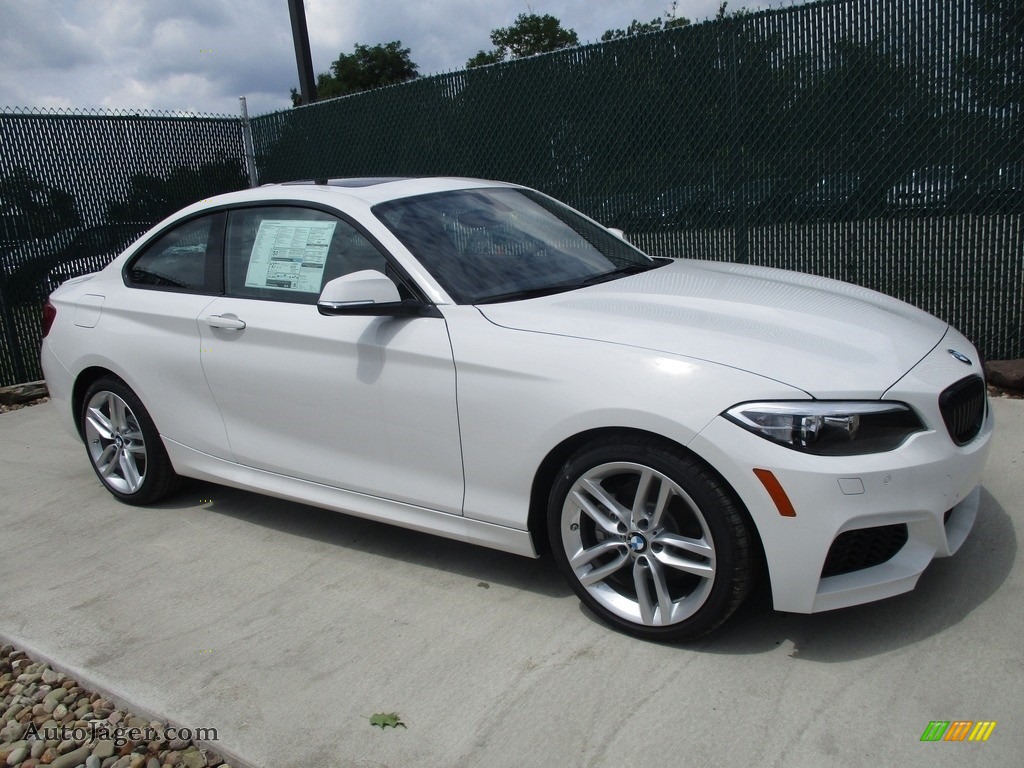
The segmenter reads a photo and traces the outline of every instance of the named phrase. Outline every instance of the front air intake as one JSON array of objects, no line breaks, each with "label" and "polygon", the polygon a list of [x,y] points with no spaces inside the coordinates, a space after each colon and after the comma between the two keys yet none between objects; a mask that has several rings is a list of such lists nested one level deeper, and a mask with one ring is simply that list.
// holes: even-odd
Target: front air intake
[{"label": "front air intake", "polygon": [[826,577],[839,575],[865,569],[887,562],[905,545],[909,538],[907,524],[895,524],[847,531],[835,538],[829,550],[821,575]]}]

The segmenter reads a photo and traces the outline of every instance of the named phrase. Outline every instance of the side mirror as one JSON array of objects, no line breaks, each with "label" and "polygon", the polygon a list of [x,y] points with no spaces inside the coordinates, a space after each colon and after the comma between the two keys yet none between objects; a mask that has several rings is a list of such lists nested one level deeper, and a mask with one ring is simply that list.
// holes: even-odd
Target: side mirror
[{"label": "side mirror", "polygon": [[333,279],[324,285],[317,303],[318,312],[323,315],[380,316],[408,317],[415,316],[441,316],[434,306],[413,300],[403,301],[394,282],[384,274],[375,270],[362,270]]}]

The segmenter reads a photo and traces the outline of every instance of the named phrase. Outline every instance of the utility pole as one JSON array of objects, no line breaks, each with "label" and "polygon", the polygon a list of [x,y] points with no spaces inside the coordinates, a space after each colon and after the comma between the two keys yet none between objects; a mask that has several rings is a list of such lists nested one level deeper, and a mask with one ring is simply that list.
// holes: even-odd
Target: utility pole
[{"label": "utility pole", "polygon": [[317,96],[303,0],[288,0],[295,52],[298,70],[301,99],[303,104],[310,104],[316,101]]}]

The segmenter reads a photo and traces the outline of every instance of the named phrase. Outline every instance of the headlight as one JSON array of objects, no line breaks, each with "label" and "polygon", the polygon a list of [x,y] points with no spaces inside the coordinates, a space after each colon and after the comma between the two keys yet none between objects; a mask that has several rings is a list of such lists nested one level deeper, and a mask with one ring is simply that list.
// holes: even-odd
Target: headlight
[{"label": "headlight", "polygon": [[922,422],[908,406],[900,403],[876,401],[870,402],[801,401],[797,402],[760,402],[739,404],[722,414],[735,423],[769,440],[799,451],[820,455],[849,455],[885,452],[896,448],[912,434],[924,429]]}]

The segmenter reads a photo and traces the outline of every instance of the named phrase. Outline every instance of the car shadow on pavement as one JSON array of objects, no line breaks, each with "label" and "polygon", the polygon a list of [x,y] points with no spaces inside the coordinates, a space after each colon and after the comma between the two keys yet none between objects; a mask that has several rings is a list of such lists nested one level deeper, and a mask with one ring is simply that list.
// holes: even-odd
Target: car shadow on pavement
[{"label": "car shadow on pavement", "polygon": [[[676,646],[680,651],[743,655],[776,651],[781,646],[791,647],[791,658],[823,662],[839,662],[883,654],[935,636],[961,621],[992,596],[1009,576],[1017,556],[1017,535],[1012,519],[996,499],[983,488],[981,504],[974,530],[956,556],[933,560],[910,593],[873,603],[811,615],[776,612],[772,609],[769,588],[762,580],[748,600],[724,626],[705,638]],[[200,508],[253,525],[347,549],[467,577],[555,598],[573,598],[572,592],[549,556],[536,560],[340,513],[210,483],[188,480],[180,493],[152,507],[171,510],[194,508],[197,500],[204,500]],[[614,632],[580,603],[579,610],[589,619]]]},{"label": "car shadow on pavement", "polygon": [[719,632],[689,647],[706,652],[730,654],[748,654],[772,651],[783,645],[792,646],[790,657],[797,659],[824,662],[840,662],[879,655],[928,639],[961,622],[996,593],[1011,573],[1017,554],[1017,534],[1011,517],[985,488],[974,529],[960,550],[952,557],[933,560],[911,592],[873,603],[810,615],[774,612],[767,588],[760,588]]},{"label": "car shadow on pavement", "polygon": [[204,511],[227,516],[246,523],[321,542],[331,546],[356,550],[389,560],[400,560],[413,565],[459,574],[483,582],[523,589],[549,597],[563,598],[572,597],[572,593],[549,556],[537,560],[333,511],[206,482],[187,480],[179,493],[151,507],[171,510],[194,508],[198,499]]}]

